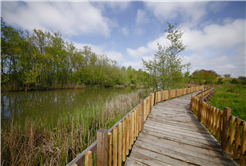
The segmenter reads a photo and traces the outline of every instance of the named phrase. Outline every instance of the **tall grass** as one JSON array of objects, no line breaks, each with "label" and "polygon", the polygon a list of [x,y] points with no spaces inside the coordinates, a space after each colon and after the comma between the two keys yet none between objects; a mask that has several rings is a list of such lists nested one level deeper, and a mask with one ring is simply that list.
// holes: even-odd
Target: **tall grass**
[{"label": "tall grass", "polygon": [[217,91],[210,102],[210,104],[222,110],[225,108],[223,107],[230,107],[231,109],[231,114],[242,119],[246,121],[246,86],[229,86],[231,87],[225,86],[217,86],[214,88],[218,90]]},{"label": "tall grass", "polygon": [[15,121],[5,125],[1,130],[1,164],[4,165],[64,165],[68,163],[79,154],[93,142],[96,140],[96,133],[99,128],[110,128],[134,107],[140,102],[140,97],[144,96],[144,90],[138,90],[137,92],[124,95],[110,96],[106,102],[100,102],[100,96],[97,97],[99,101],[97,105],[91,105],[90,102],[88,107],[77,109],[74,114],[65,114],[58,119],[57,125],[48,124],[46,121],[35,121],[26,119],[24,128]]}]

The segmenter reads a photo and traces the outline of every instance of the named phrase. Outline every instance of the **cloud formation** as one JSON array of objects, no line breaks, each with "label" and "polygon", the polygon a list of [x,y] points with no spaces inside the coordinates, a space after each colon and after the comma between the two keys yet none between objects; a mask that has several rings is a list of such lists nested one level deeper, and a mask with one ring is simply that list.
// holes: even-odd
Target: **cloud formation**
[{"label": "cloud formation", "polygon": [[[208,25],[201,29],[192,29],[184,27],[185,32],[182,38],[184,44],[188,45],[182,55],[185,55],[185,59],[184,63],[191,63],[193,67],[192,71],[199,69],[211,69],[216,71],[221,74],[231,73],[233,77],[237,77],[241,75],[245,75],[245,34],[246,20],[240,19],[234,20],[230,20],[226,19],[224,22],[224,25],[212,24]],[[146,59],[149,59],[145,57],[152,57],[158,50],[157,46],[157,42],[162,45],[168,46],[170,44],[166,37],[166,32],[154,40],[148,42],[145,46],[141,46],[136,49],[127,48],[127,53],[137,61],[138,60],[143,57]],[[228,50],[232,52],[228,53]]]},{"label": "cloud formation", "polygon": [[6,23],[25,29],[29,30],[33,30],[35,28],[44,30],[48,30],[54,32],[60,31],[62,34],[71,36],[84,35],[99,35],[109,37],[112,28],[117,25],[112,21],[108,18],[103,16],[101,10],[95,7],[89,2],[75,2],[71,3],[65,2],[2,2],[2,16]]}]

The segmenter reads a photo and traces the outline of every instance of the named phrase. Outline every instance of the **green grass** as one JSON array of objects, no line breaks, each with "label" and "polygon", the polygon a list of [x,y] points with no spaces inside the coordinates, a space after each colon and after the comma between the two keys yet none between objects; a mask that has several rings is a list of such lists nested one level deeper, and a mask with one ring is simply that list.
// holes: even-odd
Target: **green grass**
[{"label": "green grass", "polygon": [[231,87],[223,86],[217,86],[214,88],[218,90],[217,91],[210,102],[210,104],[222,110],[224,110],[224,107],[228,107],[231,108],[231,114],[241,119],[246,121],[246,86],[229,86]]},{"label": "green grass", "polygon": [[109,129],[139,103],[141,98],[145,98],[144,90],[139,90],[134,93],[115,95],[110,96],[106,101],[100,101],[95,105],[89,105],[88,107],[80,108],[74,111],[74,114],[65,114],[57,120],[57,125],[49,124],[46,120],[42,121],[26,118],[23,129],[21,124],[13,121],[5,125],[5,129],[1,128],[1,162],[2,166],[9,165],[65,165],[68,163],[89,146],[96,140],[96,134],[98,129],[102,128]]}]

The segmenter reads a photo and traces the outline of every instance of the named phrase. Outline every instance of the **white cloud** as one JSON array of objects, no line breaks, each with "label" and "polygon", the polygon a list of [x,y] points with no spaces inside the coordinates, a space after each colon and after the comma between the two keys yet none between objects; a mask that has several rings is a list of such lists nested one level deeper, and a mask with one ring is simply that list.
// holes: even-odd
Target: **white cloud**
[{"label": "white cloud", "polygon": [[128,36],[129,35],[129,31],[127,27],[125,27],[121,28],[122,31],[125,36]]},{"label": "white cloud", "polygon": [[[241,75],[245,75],[245,34],[246,20],[238,19],[231,22],[225,21],[224,25],[211,24],[206,26],[202,29],[199,30],[195,29],[190,29],[186,27],[184,35],[182,38],[184,44],[188,46],[182,55],[186,55],[185,58],[184,63],[191,63],[192,67],[192,72],[197,69],[201,69],[214,70],[219,74],[232,74],[233,77],[237,77]],[[169,46],[169,42],[166,38],[166,34],[163,34],[156,39],[147,43],[146,46],[141,46],[136,49],[127,48],[127,53],[131,56],[136,60],[141,59],[139,58],[153,59],[153,55],[155,54],[158,49],[157,46],[157,42],[162,45]],[[230,51],[230,53],[227,52]]]},{"label": "white cloud", "polygon": [[27,3],[19,2],[2,2],[2,16],[6,23],[25,29],[29,30],[33,30],[34,28],[52,31],[53,32],[59,31],[65,35],[81,35],[95,34],[104,36],[109,38],[112,27],[117,25],[109,19],[103,16],[101,10],[95,7],[88,2],[75,2],[71,3],[67,2],[25,2]]},{"label": "white cloud", "polygon": [[121,53],[119,52],[118,52],[111,50],[106,50],[104,46],[99,46],[87,43],[88,44],[84,43],[81,43],[73,42],[75,47],[78,49],[83,49],[84,46],[88,46],[91,47],[92,51],[96,53],[97,54],[101,54],[99,55],[106,54],[109,59],[114,60],[115,60],[120,64],[125,60]]},{"label": "white cloud", "polygon": [[206,9],[206,3],[208,2],[153,2],[146,2],[145,5],[148,10],[153,13],[153,15],[161,21],[178,17],[179,15],[183,17],[185,17],[186,21],[190,21],[195,22],[199,21],[203,16],[207,14]]},{"label": "white cloud", "polygon": [[136,24],[139,25],[139,24],[148,23],[149,21],[149,20],[146,15],[146,12],[143,10],[139,9],[137,12],[136,20]]},{"label": "white cloud", "polygon": [[185,50],[190,51],[200,51],[200,52],[207,48],[220,49],[233,48],[237,45],[241,43],[245,42],[245,33],[246,21],[241,19],[236,20],[232,21],[234,22],[228,23],[227,20],[225,25],[221,25],[213,24],[207,26],[200,30],[190,29],[186,29],[182,39],[183,39],[185,45],[188,45],[187,49]]}]

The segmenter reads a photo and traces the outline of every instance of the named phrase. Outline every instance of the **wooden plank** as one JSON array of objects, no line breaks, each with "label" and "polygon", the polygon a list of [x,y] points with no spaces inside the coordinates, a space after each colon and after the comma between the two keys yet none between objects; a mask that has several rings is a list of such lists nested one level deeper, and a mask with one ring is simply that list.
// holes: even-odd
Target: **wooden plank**
[{"label": "wooden plank", "polygon": [[181,126],[177,126],[169,124],[164,124],[152,121],[148,121],[144,124],[148,124],[161,127],[163,128],[167,128],[171,129],[172,128],[177,130],[181,130],[182,132],[182,130],[195,132],[200,133],[208,134],[211,135],[210,132],[209,133],[206,129],[200,128],[201,129],[187,127],[185,126],[179,125]]},{"label": "wooden plank", "polygon": [[89,151],[85,154],[85,166],[92,166],[92,153],[93,152]]},{"label": "wooden plank", "polygon": [[112,133],[108,133],[108,165],[111,166],[112,165],[111,161],[112,153]]},{"label": "wooden plank", "polygon": [[222,153],[219,151],[217,151],[206,149],[202,147],[198,147],[194,146],[179,142],[171,141],[172,140],[161,139],[161,138],[150,135],[149,134],[141,133],[139,136],[139,140],[142,140],[143,138],[150,139],[155,141],[160,142],[164,145],[171,145],[169,146],[180,148],[191,151],[195,153],[201,153],[205,155],[207,155],[213,157],[217,157],[221,158],[225,160],[230,160],[232,159],[225,154],[226,153]]},{"label": "wooden plank", "polygon": [[162,162],[173,165],[189,165],[188,163],[177,160],[172,158],[168,156],[163,155],[152,151],[150,151],[135,145],[132,150],[134,152],[136,152],[148,157],[154,159],[159,162]]},{"label": "wooden plank", "polygon": [[203,140],[196,139],[173,134],[171,133],[167,133],[164,135],[163,133],[155,131],[155,132],[148,130],[144,129],[142,132],[146,134],[147,134],[158,137],[164,139],[172,141],[179,142],[185,144],[194,146],[208,149],[212,150],[221,151],[221,147],[216,145],[212,145],[208,142],[206,142]]},{"label": "wooden plank", "polygon": [[135,160],[131,158],[127,158],[127,159],[124,165],[129,166],[133,166],[131,165],[138,166],[144,166],[146,165],[142,163]]},{"label": "wooden plank", "polygon": [[123,120],[123,140],[122,138],[123,142],[122,147],[123,145],[122,150],[123,150],[122,153],[123,158],[122,159],[124,163],[126,160],[126,120],[127,119]]},{"label": "wooden plank", "polygon": [[97,165],[99,166],[108,165],[108,130],[104,129],[101,129],[97,131]]},{"label": "wooden plank", "polygon": [[[192,130],[199,130],[206,131],[205,127],[200,125],[196,125],[183,123],[174,122],[173,121],[172,126],[179,127],[190,128]],[[170,121],[159,120],[155,120],[152,118],[153,119],[148,118],[148,122],[152,123],[153,122],[165,125],[165,124],[170,125]]]},{"label": "wooden plank", "polygon": [[129,148],[130,149],[131,149],[132,135],[132,114],[130,114],[129,117],[129,143],[128,141],[129,145],[128,144]]},{"label": "wooden plank", "polygon": [[244,166],[245,164],[245,158],[246,144],[246,123],[244,122],[243,121],[242,128],[242,134],[241,145],[241,149],[240,153],[241,151],[240,156],[240,164]]},{"label": "wooden plank", "polygon": [[122,123],[119,123],[118,128],[118,132],[119,130],[118,135],[118,166],[121,166],[122,164]]},{"label": "wooden plank", "polygon": [[236,118],[235,117],[231,117],[231,122],[230,133],[229,148],[229,152],[232,153],[233,153],[233,144],[235,133],[235,120]]},{"label": "wooden plank", "polygon": [[133,151],[130,157],[130,159],[131,159],[138,162],[143,164],[146,165],[161,166],[170,165],[163,162],[157,160],[148,156],[138,153],[134,151]]},{"label": "wooden plank", "polygon": [[223,113],[223,122],[222,137],[221,143],[222,149],[225,152],[229,151],[228,150],[228,145],[229,129],[230,123],[231,109],[229,107],[225,107]]},{"label": "wooden plank", "polygon": [[144,119],[144,101],[145,100],[141,99],[141,131],[143,129]]},{"label": "wooden plank", "polygon": [[113,130],[113,166],[117,166],[117,128],[116,126]]},{"label": "wooden plank", "polygon": [[240,140],[241,125],[241,121],[242,120],[238,119],[235,121],[237,122],[236,129],[235,141],[234,154],[234,158],[237,159],[239,158],[238,151]]},{"label": "wooden plank", "polygon": [[[195,135],[188,133],[181,132],[172,130],[173,129],[163,129],[161,130],[157,128],[151,126],[147,126],[147,125],[145,126],[147,130],[151,130],[156,132],[165,134],[166,133],[176,135],[182,137],[186,137],[195,141],[196,140],[200,142],[201,141],[205,142],[209,142],[209,144],[218,145],[219,147],[219,145],[215,139],[210,135]],[[197,140],[198,139],[200,140]]]},{"label": "wooden plank", "polygon": [[127,156],[129,153],[129,117],[130,116],[126,117],[126,141],[125,148],[126,150],[125,151]]},{"label": "wooden plank", "polygon": [[[220,158],[217,156],[213,156],[204,154],[197,152],[196,152],[182,148],[178,147],[171,146],[173,145],[164,144],[158,141],[149,139],[142,137],[140,137],[138,142],[142,142],[151,146],[155,147],[155,146],[159,148],[164,149],[167,151],[169,151],[172,153],[179,154],[186,157],[187,155],[189,159],[190,158],[193,157],[197,162],[193,164],[199,164],[203,163],[205,165],[223,164],[224,165],[235,165],[233,161],[232,163],[232,160],[225,160],[225,158]],[[157,148],[156,150],[158,150]],[[215,163],[212,163],[213,162]]]}]

